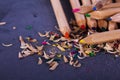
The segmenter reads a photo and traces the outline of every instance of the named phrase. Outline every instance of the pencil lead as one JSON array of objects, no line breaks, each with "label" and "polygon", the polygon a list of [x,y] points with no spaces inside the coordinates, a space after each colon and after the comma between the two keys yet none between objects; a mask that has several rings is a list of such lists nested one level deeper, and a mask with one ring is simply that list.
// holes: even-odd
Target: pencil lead
[{"label": "pencil lead", "polygon": [[95,30],[96,30],[96,27],[93,27],[90,29]]},{"label": "pencil lead", "polygon": [[79,43],[84,44],[86,42],[84,40],[80,40]]},{"label": "pencil lead", "polygon": [[109,21],[113,20],[110,18],[105,19],[108,21]]},{"label": "pencil lead", "polygon": [[86,17],[90,17],[90,14],[85,14]]},{"label": "pencil lead", "polygon": [[67,31],[64,36],[66,36],[64,37],[68,39],[69,37],[70,39],[69,34]]},{"label": "pencil lead", "polygon": [[81,10],[78,8],[76,8],[71,11],[74,13],[79,12]]},{"label": "pencil lead", "polygon": [[107,30],[103,27],[102,26],[101,31],[105,31]]},{"label": "pencil lead", "polygon": [[93,9],[94,11],[97,10],[96,6],[94,6]]},{"label": "pencil lead", "polygon": [[80,29],[85,30],[85,26],[83,25],[81,25]]}]

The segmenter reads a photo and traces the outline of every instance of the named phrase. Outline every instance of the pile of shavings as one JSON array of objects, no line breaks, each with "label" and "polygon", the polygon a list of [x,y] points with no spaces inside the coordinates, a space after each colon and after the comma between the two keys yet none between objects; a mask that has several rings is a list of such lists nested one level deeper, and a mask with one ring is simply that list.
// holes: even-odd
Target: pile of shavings
[{"label": "pile of shavings", "polygon": [[[38,32],[38,33],[41,38],[46,38],[46,40],[43,40],[40,44],[42,45],[38,45],[38,40],[30,37],[26,37],[25,39],[27,40],[26,43],[22,36],[19,36],[20,44],[21,42],[20,48],[23,50],[19,52],[18,56],[20,59],[33,55],[38,55],[38,64],[42,64],[43,62],[47,64],[48,64],[49,70],[54,70],[59,66],[60,62],[62,62],[69,65],[74,67],[77,68],[81,67],[81,62],[80,64],[79,59],[83,59],[88,57],[92,57],[96,55],[96,53],[101,52],[99,51],[103,50],[107,52],[115,55],[115,57],[118,57],[120,54],[120,41],[107,42],[102,44],[88,45],[83,45],[78,42],[83,38],[88,35],[93,34],[93,31],[89,31],[91,30],[87,31],[80,31],[80,33],[78,33],[82,35],[76,35],[75,35],[76,33],[72,33],[72,37],[74,38],[67,38],[55,32],[50,31],[43,33],[45,34]],[[45,51],[46,47],[53,47],[49,52]],[[57,53],[59,52],[55,49],[58,48],[61,53]],[[64,53],[65,51],[65,54],[61,54]],[[77,29],[76,27],[75,31]],[[85,35],[82,34],[87,34]],[[74,30],[72,31],[74,32]],[[33,44],[34,43],[36,44]]]}]

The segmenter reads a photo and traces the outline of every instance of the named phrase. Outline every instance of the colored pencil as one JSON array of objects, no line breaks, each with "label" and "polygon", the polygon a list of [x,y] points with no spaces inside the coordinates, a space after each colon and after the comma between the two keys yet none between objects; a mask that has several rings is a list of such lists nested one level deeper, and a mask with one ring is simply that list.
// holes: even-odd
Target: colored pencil
[{"label": "colored pencil", "polygon": [[115,40],[119,40],[120,38],[120,29],[117,30],[107,31],[106,32],[96,33],[90,35],[85,38],[84,38],[81,40],[80,41],[81,44],[98,44],[106,42],[114,41]]},{"label": "colored pencil", "polygon": [[60,2],[60,0],[50,0],[55,14],[58,24],[60,30],[63,35],[69,34],[71,31],[71,30],[68,23],[64,12],[62,6]]},{"label": "colored pencil", "polygon": [[[83,14],[79,14],[74,12],[74,15],[77,23],[80,28],[84,27],[85,29],[86,27],[86,20]],[[72,9],[76,9],[80,7],[80,5],[79,0],[70,0],[70,4],[71,2]]]},{"label": "colored pencil", "polygon": [[96,19],[105,19],[115,14],[120,12],[120,8],[109,8],[111,9],[106,9],[98,11],[94,11],[90,13],[89,13],[91,17],[91,18]]}]

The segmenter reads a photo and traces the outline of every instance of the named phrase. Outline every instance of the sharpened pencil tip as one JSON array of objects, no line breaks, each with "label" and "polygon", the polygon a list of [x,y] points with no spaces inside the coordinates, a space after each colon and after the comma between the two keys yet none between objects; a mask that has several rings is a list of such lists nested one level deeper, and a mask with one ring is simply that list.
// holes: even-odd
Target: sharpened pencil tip
[{"label": "sharpened pencil tip", "polygon": [[93,8],[94,11],[97,10],[95,6]]},{"label": "sharpened pencil tip", "polygon": [[83,44],[87,43],[83,40],[80,40],[79,43]]}]

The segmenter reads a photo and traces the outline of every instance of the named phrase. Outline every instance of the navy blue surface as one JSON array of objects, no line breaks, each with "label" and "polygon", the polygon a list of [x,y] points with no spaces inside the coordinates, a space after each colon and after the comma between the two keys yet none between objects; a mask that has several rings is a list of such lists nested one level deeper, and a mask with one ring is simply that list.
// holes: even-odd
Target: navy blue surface
[{"label": "navy blue surface", "polygon": [[[0,80],[120,80],[120,58],[116,58],[116,60],[113,55],[106,54],[103,52],[96,55],[98,56],[87,58],[85,59],[80,61],[83,67],[76,69],[66,64],[60,64],[60,66],[54,71],[49,71],[47,65],[43,63],[42,65],[37,65],[37,57],[36,55],[28,57],[24,59],[20,60],[18,58],[18,53],[21,49],[19,48],[20,44],[18,38],[19,35],[22,35],[23,37],[32,36],[32,37],[38,39],[40,43],[43,39],[40,38],[37,33],[38,31],[42,32],[51,30],[52,31],[58,31],[53,27],[58,24],[57,23],[49,0],[0,0],[0,21],[4,21],[8,23],[7,24],[3,26],[0,26],[0,76]],[[64,8],[68,18],[69,21],[72,16],[71,11],[68,0],[62,0],[62,4],[64,5]],[[1,45],[1,43],[11,43],[14,45],[11,47],[5,47]],[[27,25],[32,25],[33,27],[31,30],[27,30],[25,29]],[[15,30],[11,29],[14,25],[17,29]]]}]

